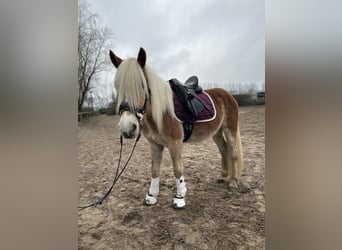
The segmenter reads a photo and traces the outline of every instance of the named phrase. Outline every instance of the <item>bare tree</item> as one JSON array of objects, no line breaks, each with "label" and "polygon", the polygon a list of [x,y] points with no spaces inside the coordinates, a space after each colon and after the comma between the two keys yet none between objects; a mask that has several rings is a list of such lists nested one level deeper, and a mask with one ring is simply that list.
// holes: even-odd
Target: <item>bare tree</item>
[{"label": "bare tree", "polygon": [[257,89],[257,84],[254,82],[248,82],[250,83],[246,84],[246,91],[247,89],[246,93],[249,94],[256,94],[258,87]]},{"label": "bare tree", "polygon": [[78,110],[81,111],[84,102],[87,96],[88,91],[96,87],[95,80],[97,74],[104,70],[108,64],[107,56],[110,40],[113,36],[111,31],[106,27],[102,26],[100,17],[98,15],[91,12],[89,6],[86,2],[82,1],[79,6],[78,13],[79,24],[78,29],[78,53],[79,57],[78,78]]}]

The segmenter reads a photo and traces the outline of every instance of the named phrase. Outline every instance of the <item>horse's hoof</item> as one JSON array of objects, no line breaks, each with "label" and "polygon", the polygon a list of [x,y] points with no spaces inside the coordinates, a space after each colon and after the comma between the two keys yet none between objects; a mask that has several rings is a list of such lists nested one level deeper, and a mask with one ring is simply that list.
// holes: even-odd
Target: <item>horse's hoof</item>
[{"label": "horse's hoof", "polygon": [[173,202],[173,207],[176,209],[180,209],[185,208],[185,201],[184,197],[174,197]]},{"label": "horse's hoof", "polygon": [[239,188],[239,184],[237,179],[235,178],[230,178],[228,182],[228,189],[238,190]]},{"label": "horse's hoof", "polygon": [[144,201],[145,205],[152,206],[150,205],[154,205],[158,202],[157,201],[156,197],[151,196],[148,194],[147,193]]}]

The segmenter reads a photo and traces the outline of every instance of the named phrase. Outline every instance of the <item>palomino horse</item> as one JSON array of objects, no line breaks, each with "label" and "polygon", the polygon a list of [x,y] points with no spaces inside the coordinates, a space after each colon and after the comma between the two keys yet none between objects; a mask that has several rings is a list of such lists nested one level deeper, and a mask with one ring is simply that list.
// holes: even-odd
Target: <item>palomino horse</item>
[{"label": "palomino horse", "polygon": [[[165,147],[169,150],[173,166],[173,171],[176,181],[177,192],[173,199],[173,203],[176,208],[181,208],[185,206],[185,195],[187,190],[183,175],[183,167],[181,159],[184,132],[182,125],[175,117],[173,98],[173,94],[170,85],[154,72],[146,63],[146,51],[141,47],[137,58],[130,58],[123,60],[110,51],[110,58],[117,70],[115,78],[115,85],[118,93],[117,100],[119,105],[118,109],[120,114],[119,126],[120,132],[123,137],[133,139],[139,136],[141,131],[149,143],[152,159],[152,175],[149,189],[144,201],[148,205],[152,205],[156,204],[159,192],[160,172],[160,167],[162,159],[162,154]],[[238,120],[238,105],[233,96],[223,89],[215,88],[205,90],[205,91],[212,99],[216,109],[216,117],[212,121],[200,123],[195,123],[191,136],[187,142],[198,142],[210,137],[212,137],[217,146],[222,157],[221,177],[228,181],[228,186],[238,187],[238,179],[241,174],[243,167],[243,159]]]}]

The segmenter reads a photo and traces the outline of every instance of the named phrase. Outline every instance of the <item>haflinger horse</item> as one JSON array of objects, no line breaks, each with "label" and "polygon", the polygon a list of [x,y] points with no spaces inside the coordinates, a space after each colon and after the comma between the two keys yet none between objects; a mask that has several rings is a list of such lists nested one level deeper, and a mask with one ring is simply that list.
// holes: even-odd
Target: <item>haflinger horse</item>
[{"label": "haflinger horse", "polygon": [[[168,148],[172,161],[174,174],[176,181],[177,192],[173,199],[174,208],[185,208],[185,197],[187,190],[183,174],[183,167],[181,158],[184,133],[182,125],[175,116],[172,90],[169,83],[156,74],[151,67],[146,64],[146,51],[141,47],[137,58],[128,58],[124,60],[117,56],[110,50],[110,59],[117,69],[114,81],[117,91],[118,110],[120,114],[119,129],[122,137],[132,139],[137,138],[141,132],[148,141],[152,158],[152,173],[149,190],[145,197],[145,205],[156,205],[159,191],[161,161],[164,148]],[[220,179],[228,181],[228,187],[238,188],[238,181],[243,169],[243,159],[238,120],[238,105],[233,96],[223,89],[217,88],[204,90],[212,99],[216,109],[216,117],[212,121],[199,123],[195,123],[191,136],[186,142],[199,142],[211,136],[218,147],[222,160]]]}]

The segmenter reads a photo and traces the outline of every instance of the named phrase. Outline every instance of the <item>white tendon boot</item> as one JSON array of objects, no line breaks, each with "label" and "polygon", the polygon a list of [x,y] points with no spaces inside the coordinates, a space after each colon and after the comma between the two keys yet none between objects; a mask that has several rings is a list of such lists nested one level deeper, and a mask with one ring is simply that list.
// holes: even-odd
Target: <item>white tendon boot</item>
[{"label": "white tendon boot", "polygon": [[176,179],[177,193],[174,198],[173,201],[174,207],[177,208],[184,208],[185,206],[185,199],[184,199],[187,189],[185,184],[184,177],[182,176],[178,179]]},{"label": "white tendon boot", "polygon": [[151,178],[150,189],[149,187],[149,192],[150,193],[146,194],[145,200],[145,204],[148,205],[155,205],[157,202],[157,197],[159,193],[159,177],[157,178]]}]

